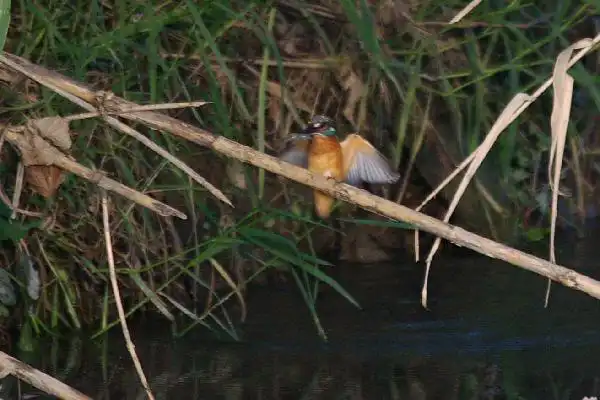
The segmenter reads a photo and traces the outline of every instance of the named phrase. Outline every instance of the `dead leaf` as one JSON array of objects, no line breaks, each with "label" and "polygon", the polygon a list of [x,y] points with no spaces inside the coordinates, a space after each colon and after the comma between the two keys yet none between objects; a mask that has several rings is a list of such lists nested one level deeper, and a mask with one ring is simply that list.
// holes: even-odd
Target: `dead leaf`
[{"label": "dead leaf", "polygon": [[30,126],[44,138],[48,140],[64,152],[69,151],[72,145],[71,137],[70,137],[68,121],[60,117],[47,117],[45,118],[37,119],[30,121],[32,123],[28,127]]},{"label": "dead leaf", "polygon": [[67,155],[72,145],[72,143],[69,131],[68,121],[60,117],[49,117],[45,118],[31,120],[26,124],[24,135],[30,147],[21,149],[23,162],[25,166],[25,180],[34,191],[46,198],[52,197],[56,192],[65,179],[63,171],[59,168],[53,165],[56,158],[61,155]]},{"label": "dead leaf", "polygon": [[60,168],[54,166],[38,165],[31,165],[25,168],[25,180],[32,190],[47,198],[53,197],[56,192],[65,179],[65,176],[63,172]]},{"label": "dead leaf", "polygon": [[355,111],[358,103],[366,95],[365,85],[357,74],[353,71],[352,67],[347,65],[340,68],[338,80],[340,84],[347,92],[347,96],[343,113],[347,120],[351,122],[355,127],[356,125]]}]

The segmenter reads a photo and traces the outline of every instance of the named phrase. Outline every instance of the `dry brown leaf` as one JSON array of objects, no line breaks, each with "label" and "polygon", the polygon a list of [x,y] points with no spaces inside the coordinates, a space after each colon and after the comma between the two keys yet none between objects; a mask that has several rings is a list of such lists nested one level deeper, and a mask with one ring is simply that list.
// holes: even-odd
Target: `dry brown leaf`
[{"label": "dry brown leaf", "polygon": [[347,96],[343,113],[347,120],[351,122],[355,127],[357,122],[355,116],[356,107],[359,102],[366,94],[366,89],[365,85],[358,75],[353,70],[351,66],[346,65],[340,68],[339,73],[338,80],[340,84],[347,92]]},{"label": "dry brown leaf", "polygon": [[25,166],[25,180],[34,191],[46,198],[52,197],[56,192],[65,179],[64,172],[59,168],[53,165],[54,158],[58,152],[67,154],[71,147],[72,143],[69,131],[68,122],[64,119],[60,117],[48,117],[40,119],[30,120],[25,127],[25,136],[31,146],[30,151],[22,154],[23,162]]},{"label": "dry brown leaf", "polygon": [[46,198],[54,196],[56,192],[65,179],[65,175],[61,169],[55,166],[35,165],[31,165],[25,168],[25,180],[32,190]]},{"label": "dry brown leaf", "polygon": [[31,128],[36,130],[36,132],[63,151],[69,151],[72,145],[71,137],[70,136],[68,123],[64,118],[58,117],[45,117],[47,118],[36,119],[31,121]]}]

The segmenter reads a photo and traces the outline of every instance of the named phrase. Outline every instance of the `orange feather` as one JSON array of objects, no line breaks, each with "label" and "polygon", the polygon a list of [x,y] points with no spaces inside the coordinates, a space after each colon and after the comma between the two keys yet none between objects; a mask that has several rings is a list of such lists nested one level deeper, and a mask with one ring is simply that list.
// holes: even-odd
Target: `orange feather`
[{"label": "orange feather", "polygon": [[385,157],[370,143],[358,134],[350,134],[340,144],[342,149],[343,161],[344,180],[351,185],[356,185],[362,181],[373,183],[385,183],[389,184],[397,181],[400,176],[396,172],[392,171]]},{"label": "orange feather", "polygon": [[[341,145],[335,137],[314,136],[309,149],[308,162],[308,169],[313,173],[332,178],[338,181],[343,181],[345,174],[343,170],[343,158]],[[329,218],[334,201],[333,198],[319,191],[313,191],[315,209],[318,216],[324,219]]]}]

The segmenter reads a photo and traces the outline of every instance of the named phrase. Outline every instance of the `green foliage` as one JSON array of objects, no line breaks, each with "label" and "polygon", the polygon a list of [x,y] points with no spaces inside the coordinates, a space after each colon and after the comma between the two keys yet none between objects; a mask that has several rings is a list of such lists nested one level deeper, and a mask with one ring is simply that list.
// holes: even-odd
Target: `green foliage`
[{"label": "green foliage", "polygon": [[0,302],[5,306],[10,307],[15,305],[17,301],[16,296],[9,273],[4,269],[0,269]]},{"label": "green foliage", "polygon": [[[31,229],[39,226],[40,222],[36,221],[28,223],[21,223],[10,219],[11,213],[11,209],[4,203],[0,200],[0,243],[10,243],[15,244],[26,236]],[[14,307],[17,303],[17,295],[12,281],[12,277],[6,268],[0,268],[0,316],[7,317],[9,314],[7,307]],[[39,288],[39,278],[36,271],[30,265],[26,265],[26,276],[24,281],[27,288],[26,292],[37,299]]]},{"label": "green foliage", "polygon": [[4,47],[10,22],[11,10],[11,0],[0,0],[0,50],[4,49]]},{"label": "green foliage", "polygon": [[[23,287],[21,299],[23,299],[24,304],[28,304],[29,300],[37,301],[41,287],[39,274],[28,256],[17,251],[19,262],[15,268],[17,277],[12,276],[8,267],[0,268],[0,318],[7,321],[11,314],[10,309],[14,309],[18,304],[18,289],[14,282]],[[36,221],[28,223],[20,223],[10,218],[11,214],[11,209],[4,203],[0,200],[0,243],[11,242],[14,248],[20,240],[25,238],[30,230],[39,226],[40,221]],[[31,328],[29,319],[27,319],[19,334],[19,348],[26,350],[31,350]]]},{"label": "green foliage", "polygon": [[0,242],[8,241],[12,242],[16,242],[24,238],[30,230],[39,226],[40,221],[36,221],[28,223],[20,223],[10,219],[12,211],[11,208],[0,200]]}]

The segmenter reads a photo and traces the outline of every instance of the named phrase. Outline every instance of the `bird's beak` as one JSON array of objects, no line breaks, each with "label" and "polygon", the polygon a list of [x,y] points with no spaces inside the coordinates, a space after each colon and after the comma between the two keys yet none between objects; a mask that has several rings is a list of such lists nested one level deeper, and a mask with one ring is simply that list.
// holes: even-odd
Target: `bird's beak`
[{"label": "bird's beak", "polygon": [[310,124],[306,126],[301,132],[302,135],[310,135],[314,134],[317,130],[312,124]]},{"label": "bird's beak", "polygon": [[291,135],[286,141],[299,140],[310,140],[312,135],[304,133],[304,131],[301,133],[299,133]]}]

